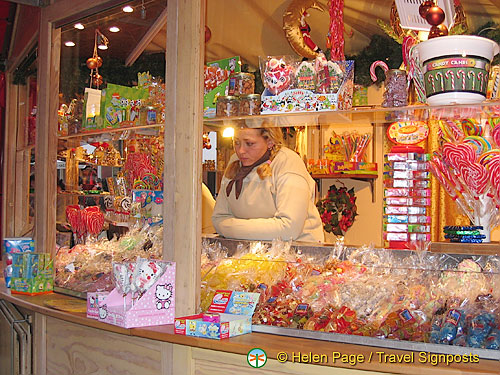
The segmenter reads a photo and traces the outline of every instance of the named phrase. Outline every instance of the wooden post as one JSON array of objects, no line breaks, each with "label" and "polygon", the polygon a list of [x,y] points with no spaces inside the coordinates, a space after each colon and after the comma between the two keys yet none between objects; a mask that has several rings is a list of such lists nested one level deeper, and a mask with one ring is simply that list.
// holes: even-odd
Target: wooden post
[{"label": "wooden post", "polygon": [[36,165],[35,172],[35,189],[36,193],[35,206],[35,243],[39,252],[50,252],[53,256],[55,251],[56,191],[56,169],[57,147],[53,147],[57,141],[57,114],[58,104],[61,36],[60,38],[60,29],[54,30],[46,12],[46,9],[42,9],[38,63],[38,82],[39,86],[35,160]]},{"label": "wooden post", "polygon": [[165,147],[165,194],[163,214],[165,222],[164,227],[164,259],[175,261],[177,266],[176,287],[176,316],[194,313],[199,303],[201,231],[201,174],[202,126],[203,63],[205,0],[184,1],[180,0],[168,0],[166,64],[166,83],[167,87],[166,104]]}]

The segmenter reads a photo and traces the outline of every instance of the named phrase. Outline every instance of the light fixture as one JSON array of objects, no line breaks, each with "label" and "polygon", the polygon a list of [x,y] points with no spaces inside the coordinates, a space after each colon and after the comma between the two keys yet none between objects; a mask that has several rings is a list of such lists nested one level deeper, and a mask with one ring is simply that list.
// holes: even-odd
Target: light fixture
[{"label": "light fixture", "polygon": [[122,11],[126,13],[130,13],[134,11],[133,7],[132,7],[128,5],[124,7],[123,6]]},{"label": "light fixture", "polygon": [[222,136],[225,138],[232,138],[234,135],[234,128],[230,127],[224,128]]},{"label": "light fixture", "polygon": [[65,46],[70,47],[74,47],[76,44],[72,41],[67,41],[63,44],[65,44]]},{"label": "light fixture", "polygon": [[83,24],[81,23],[76,23],[75,25],[74,23],[74,28],[81,30],[83,30],[85,28]]},{"label": "light fixture", "polygon": [[121,31],[119,30],[121,29],[116,26],[111,26],[109,29],[109,31],[115,33]]}]

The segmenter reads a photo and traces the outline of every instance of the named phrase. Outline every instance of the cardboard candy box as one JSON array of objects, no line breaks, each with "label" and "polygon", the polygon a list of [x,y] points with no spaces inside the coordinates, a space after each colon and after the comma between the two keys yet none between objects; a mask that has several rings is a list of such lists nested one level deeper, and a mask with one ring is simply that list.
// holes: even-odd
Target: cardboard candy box
[{"label": "cardboard candy box", "polygon": [[251,332],[251,322],[252,316],[260,297],[260,293],[254,293],[231,291],[220,290],[216,291],[207,313],[175,318],[175,333],[190,336],[194,336],[215,339],[223,339]]},{"label": "cardboard candy box", "polygon": [[10,288],[10,284],[12,275],[13,265],[12,267],[14,253],[29,252],[35,252],[34,241],[32,238],[26,237],[21,237],[19,238],[4,238],[3,241],[4,276],[7,288]]},{"label": "cardboard candy box", "polygon": [[13,253],[13,257],[11,285],[10,285],[12,293],[24,294],[32,295],[49,293],[53,291],[53,262],[48,253],[40,253],[25,252],[21,253]]}]

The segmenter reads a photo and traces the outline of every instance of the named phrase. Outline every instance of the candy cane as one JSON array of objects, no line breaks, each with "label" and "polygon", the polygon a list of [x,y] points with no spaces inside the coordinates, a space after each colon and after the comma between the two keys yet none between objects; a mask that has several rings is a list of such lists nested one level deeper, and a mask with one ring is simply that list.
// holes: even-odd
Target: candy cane
[{"label": "candy cane", "polygon": [[435,75],[437,80],[438,76],[440,81],[441,86],[441,90],[443,91],[445,90],[444,87],[444,83],[443,76],[441,72],[437,72]]},{"label": "candy cane", "polygon": [[[473,91],[475,88],[475,72],[473,71],[469,71],[467,75],[468,79],[471,80],[472,80],[472,89]],[[472,76],[472,79],[471,78]]]},{"label": "candy cane", "polygon": [[381,67],[384,71],[385,74],[389,69],[386,63],[382,61],[379,60],[372,63],[370,67],[370,76],[373,82],[377,81],[377,77],[375,71],[376,67]]},{"label": "candy cane", "polygon": [[462,90],[465,90],[466,85],[465,78],[466,80],[466,75],[464,71],[464,70],[461,69],[457,71],[456,75],[459,80],[461,75],[462,77]]},{"label": "candy cane", "polygon": [[434,93],[436,92],[435,87],[434,78],[435,77],[430,74],[428,77],[428,81],[431,85]]},{"label": "candy cane", "polygon": [[452,78],[451,79],[451,86],[452,90],[455,90],[455,81],[454,72],[452,70],[448,70],[445,74],[445,78],[448,79]]},{"label": "candy cane", "polygon": [[483,79],[484,73],[482,72],[478,72],[477,77],[477,78],[480,82],[480,90],[482,93],[483,89],[483,83],[484,83]]}]

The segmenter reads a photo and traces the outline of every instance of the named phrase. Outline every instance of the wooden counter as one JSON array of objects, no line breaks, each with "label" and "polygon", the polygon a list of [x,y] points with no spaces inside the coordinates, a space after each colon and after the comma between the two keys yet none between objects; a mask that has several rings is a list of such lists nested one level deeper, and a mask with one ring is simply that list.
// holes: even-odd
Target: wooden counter
[{"label": "wooden counter", "polygon": [[[410,374],[500,374],[500,364],[496,361],[480,359],[478,363],[467,364],[457,363],[436,366],[420,363],[419,353],[415,352],[409,363],[389,363],[396,355],[413,354],[408,351],[396,350],[256,333],[244,335],[225,340],[214,340],[175,335],[173,325],[126,329],[89,319],[82,313],[69,313],[45,307],[44,301],[50,299],[74,299],[60,294],[35,296],[11,295],[5,286],[0,285],[0,298],[35,313],[35,336],[34,341],[46,349],[46,365],[38,363],[39,373],[44,374],[94,373],[105,374],[136,374],[134,368],[140,369],[140,374],[219,374],[249,373],[268,374],[332,374],[330,367],[339,367],[334,373],[345,374],[373,374],[377,373]],[[246,363],[246,353],[256,347],[263,349],[269,358],[265,366],[259,370],[253,369]],[[333,351],[348,355],[353,359],[360,356],[365,360],[353,365],[339,361],[332,362]],[[327,355],[325,363],[310,364],[309,354]],[[286,352],[289,359],[286,363],[279,363],[276,359],[279,352]],[[173,369],[166,370],[165,362],[175,357]],[[291,363],[293,353],[297,358],[299,351],[303,356],[302,364],[298,358]],[[392,356],[381,359],[378,351]],[[90,372],[97,368],[101,368],[99,372]]]}]

